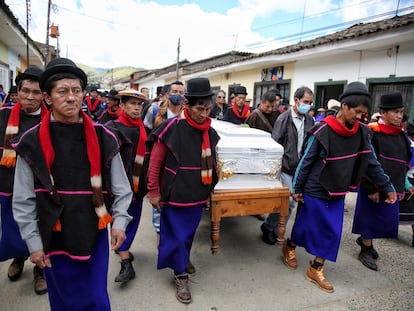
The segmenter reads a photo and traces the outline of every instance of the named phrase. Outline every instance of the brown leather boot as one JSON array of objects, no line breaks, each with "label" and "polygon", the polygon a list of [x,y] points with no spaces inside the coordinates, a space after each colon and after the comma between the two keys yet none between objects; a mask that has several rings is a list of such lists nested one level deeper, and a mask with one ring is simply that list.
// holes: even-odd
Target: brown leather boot
[{"label": "brown leather boot", "polygon": [[312,282],[318,286],[318,287],[327,292],[330,293],[334,292],[334,288],[332,284],[328,281],[326,279],[323,274],[323,267],[321,266],[316,269],[312,267],[312,262],[310,262],[310,265],[306,273],[305,277],[308,281]]},{"label": "brown leather boot", "polygon": [[188,282],[189,282],[189,278],[187,273],[186,273],[178,275],[174,275],[175,279],[176,291],[176,299],[185,304],[191,303],[191,299],[192,300]]},{"label": "brown leather boot", "polygon": [[10,265],[8,271],[8,277],[10,280],[11,281],[15,281],[19,279],[23,271],[24,265],[24,263],[27,258],[15,258]]},{"label": "brown leather boot", "polygon": [[47,286],[46,281],[44,277],[44,274],[43,269],[42,269],[36,265],[33,270],[34,284],[34,290],[36,294],[41,295],[46,294],[47,292]]},{"label": "brown leather boot", "polygon": [[295,248],[290,247],[286,244],[285,244],[282,249],[283,257],[283,261],[286,266],[290,269],[297,269],[298,266],[297,261],[295,255]]}]

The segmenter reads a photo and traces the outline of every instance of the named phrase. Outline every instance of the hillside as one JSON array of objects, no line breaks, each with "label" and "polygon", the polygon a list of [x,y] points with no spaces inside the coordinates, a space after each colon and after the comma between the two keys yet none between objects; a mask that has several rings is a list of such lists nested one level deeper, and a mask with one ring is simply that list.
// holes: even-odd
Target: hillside
[{"label": "hillside", "polygon": [[77,67],[78,66],[83,70],[84,70],[88,77],[88,82],[97,82],[101,83],[101,88],[109,88],[113,81],[122,80],[128,80],[130,75],[134,72],[139,71],[144,69],[140,68],[137,68],[129,66],[119,67],[111,69],[97,68],[90,67],[83,64],[77,63]]}]

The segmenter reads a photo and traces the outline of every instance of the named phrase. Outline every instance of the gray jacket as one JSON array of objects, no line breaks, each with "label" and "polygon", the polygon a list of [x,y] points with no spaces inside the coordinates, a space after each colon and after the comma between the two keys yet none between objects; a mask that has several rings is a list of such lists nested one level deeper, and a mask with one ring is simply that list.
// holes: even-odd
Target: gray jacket
[{"label": "gray jacket", "polygon": [[[273,130],[271,135],[273,139],[284,147],[284,154],[282,160],[282,172],[293,175],[299,162],[298,152],[297,148],[298,140],[298,135],[296,127],[292,119],[292,115],[291,108],[280,115],[277,119],[274,125]],[[304,125],[305,137],[310,128],[314,125],[314,121],[312,117],[307,114],[305,116]]]}]

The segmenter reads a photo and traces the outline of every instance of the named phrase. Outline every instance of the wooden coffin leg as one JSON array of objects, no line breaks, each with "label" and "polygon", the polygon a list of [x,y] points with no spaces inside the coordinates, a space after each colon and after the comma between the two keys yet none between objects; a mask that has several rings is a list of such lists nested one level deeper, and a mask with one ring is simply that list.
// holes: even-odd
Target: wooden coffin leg
[{"label": "wooden coffin leg", "polygon": [[278,229],[278,234],[277,243],[279,246],[283,246],[285,242],[286,224],[286,219],[287,217],[280,214],[279,218]]},{"label": "wooden coffin leg", "polygon": [[220,221],[211,221],[211,243],[212,241],[211,251],[213,255],[216,253],[217,253],[219,247],[218,243],[220,234]]},{"label": "wooden coffin leg", "polygon": [[289,197],[286,197],[282,199],[282,201],[279,218],[278,230],[278,234],[277,243],[279,246],[283,246],[285,243],[286,223],[289,210]]},{"label": "wooden coffin leg", "polygon": [[217,252],[219,247],[218,243],[220,235],[221,210],[220,203],[217,201],[212,200],[214,201],[211,202],[210,217],[211,221],[210,234],[212,244],[211,245],[211,251],[213,255]]}]

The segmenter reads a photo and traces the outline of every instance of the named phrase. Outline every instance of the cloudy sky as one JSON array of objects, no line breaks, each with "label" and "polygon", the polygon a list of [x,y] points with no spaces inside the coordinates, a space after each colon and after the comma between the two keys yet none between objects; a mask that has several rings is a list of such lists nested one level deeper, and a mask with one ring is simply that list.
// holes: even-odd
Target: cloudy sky
[{"label": "cloudy sky", "polygon": [[[178,39],[180,38],[180,60],[194,61],[235,50],[249,52],[260,52],[302,41],[346,28],[356,23],[394,17],[398,8],[400,16],[414,11],[414,0],[215,0],[188,1],[184,0],[70,0],[53,0],[49,22],[59,26],[60,35],[59,39],[60,55],[89,66],[109,69],[120,66],[131,66],[149,69],[159,68],[173,64],[177,58]],[[46,32],[48,0],[30,0],[29,36],[36,41],[46,42]],[[26,30],[26,0],[9,0],[5,1]],[[51,38],[50,44],[56,46],[58,40]]]}]

